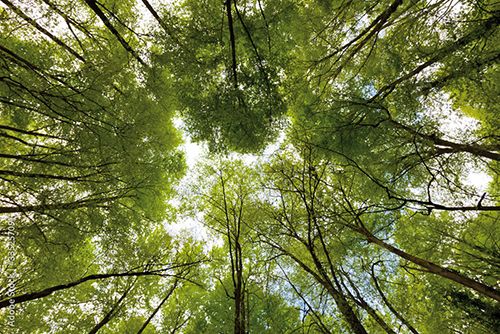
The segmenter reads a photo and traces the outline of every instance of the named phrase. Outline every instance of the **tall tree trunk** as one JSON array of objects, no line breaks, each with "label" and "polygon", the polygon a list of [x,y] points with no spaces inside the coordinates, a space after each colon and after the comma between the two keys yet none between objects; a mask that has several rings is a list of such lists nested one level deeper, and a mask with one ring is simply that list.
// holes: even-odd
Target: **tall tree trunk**
[{"label": "tall tree trunk", "polygon": [[117,311],[121,304],[128,294],[137,281],[138,277],[136,277],[134,281],[125,291],[119,299],[113,306],[106,314],[100,322],[93,327],[89,333],[90,334],[94,334],[96,333],[104,326],[115,316]]},{"label": "tall tree trunk", "polygon": [[428,270],[429,272],[453,281],[472,289],[481,294],[496,300],[496,301],[500,301],[500,292],[493,288],[469,278],[458,272],[445,268],[434,263],[407,253],[389,244],[376,237],[364,227],[353,227],[353,229],[365,236],[368,241],[378,245],[406,260]]},{"label": "tall tree trunk", "polygon": [[244,334],[242,327],[242,315],[241,317],[242,309],[242,299],[240,287],[237,283],[237,286],[234,292],[234,303],[235,307],[234,322],[234,333],[237,334]]},{"label": "tall tree trunk", "polygon": [[491,31],[495,30],[500,22],[500,17],[497,12],[495,14],[482,22],[478,27],[456,41],[440,49],[427,61],[418,66],[413,70],[381,88],[369,101],[372,102],[378,100],[382,100],[386,97],[401,83],[414,77],[427,68],[447,57],[471,42],[481,38]]},{"label": "tall tree trunk", "polygon": [[315,271],[297,257],[286,251],[284,252],[289,256],[307,272],[313,276],[318,283],[322,285],[334,300],[337,307],[354,334],[367,334],[366,330],[359,319],[346,298],[340,290],[336,289],[333,283],[328,276],[327,272],[317,257],[313,249],[308,247],[309,252],[313,259],[315,266],[319,273]]},{"label": "tall tree trunk", "polygon": [[111,23],[102,10],[100,9],[95,0],[84,0],[85,2],[92,10],[98,16],[108,29],[118,40],[127,51],[140,63],[145,66],[147,66],[143,59],[139,55],[128,43],[121,35]]},{"label": "tall tree trunk", "polygon": [[45,35],[74,56],[80,61],[85,62],[85,58],[77,53],[77,52],[65,43],[40,25],[34,20],[24,13],[21,9],[17,7],[11,2],[7,0],[1,0],[3,3],[19,16],[21,17],[32,26]]},{"label": "tall tree trunk", "polygon": [[238,88],[237,69],[236,49],[235,40],[235,35],[234,33],[233,22],[231,4],[231,0],[226,0],[225,3],[228,21],[228,25],[230,38],[231,53],[232,63],[232,69],[234,88],[236,89]]},{"label": "tall tree trunk", "polygon": [[138,330],[137,334],[141,334],[145,329],[154,317],[159,311],[163,305],[169,298],[177,287],[178,282],[177,279],[167,292],[166,296],[163,299],[155,309],[153,312],[143,324],[139,330]]},{"label": "tall tree trunk", "polygon": [[471,154],[475,156],[487,158],[493,160],[500,161],[500,154],[492,150],[488,150],[488,149],[479,145],[473,144],[468,144],[458,143],[443,139],[433,134],[431,135],[423,133],[390,118],[389,122],[394,126],[422,139],[432,143],[434,146],[439,147],[439,146],[448,148],[450,148],[446,151],[451,153],[456,152],[466,152]]},{"label": "tall tree trunk", "polygon": [[196,261],[194,262],[177,264],[157,270],[145,271],[133,271],[117,273],[103,274],[97,274],[89,275],[75,281],[50,287],[42,290],[12,297],[0,301],[0,309],[11,305],[10,300],[15,301],[11,304],[16,304],[42,298],[50,295],[55,292],[71,288],[79,285],[88,281],[99,280],[110,278],[123,277],[129,277],[152,276],[165,275],[166,272],[175,268],[189,267],[200,262]]},{"label": "tall tree trunk", "polygon": [[[318,283],[322,285],[333,299],[334,299],[335,303],[343,318],[347,323],[352,332],[356,334],[367,334],[366,330],[342,292],[337,289],[329,278],[325,269],[315,254],[314,251],[308,248],[309,252],[313,258],[315,266],[319,273],[312,268],[298,257],[282,247],[276,244],[271,242],[270,245],[279,250],[285,255],[289,257],[297,263],[302,269],[313,277]],[[307,242],[303,240],[299,240],[303,243],[307,246]]]},{"label": "tall tree trunk", "polygon": [[114,196],[110,197],[106,197],[95,199],[90,199],[64,203],[46,204],[36,205],[18,206],[0,207],[0,213],[11,213],[34,212],[41,212],[53,210],[72,210],[80,208],[91,207],[110,202],[125,197],[123,196]]},{"label": "tall tree trunk", "polygon": [[376,288],[385,304],[389,309],[396,317],[398,319],[414,334],[419,334],[417,330],[397,311],[387,299],[381,288],[378,283],[378,281],[375,275],[374,266],[373,264],[371,270],[371,275],[374,282]]},{"label": "tall tree trunk", "polygon": [[358,334],[368,334],[366,330],[352,308],[348,301],[345,297],[343,293],[334,288],[331,284],[324,284],[325,287],[334,300],[340,312],[341,313],[351,329],[353,333]]},{"label": "tall tree trunk", "polygon": [[346,272],[342,271],[350,286],[354,291],[355,297],[351,292],[346,285],[342,279],[342,276],[340,276],[340,281],[342,285],[345,289],[353,301],[367,312],[380,326],[387,334],[397,334],[385,321],[374,308],[369,305],[364,298],[354,283]]},{"label": "tall tree trunk", "polygon": [[242,254],[241,250],[241,246],[239,242],[239,237],[235,241],[235,249],[234,253],[235,257],[235,278],[236,278],[234,295],[235,311],[235,319],[234,330],[235,334],[245,334],[245,305],[244,307],[245,299],[244,292]]}]

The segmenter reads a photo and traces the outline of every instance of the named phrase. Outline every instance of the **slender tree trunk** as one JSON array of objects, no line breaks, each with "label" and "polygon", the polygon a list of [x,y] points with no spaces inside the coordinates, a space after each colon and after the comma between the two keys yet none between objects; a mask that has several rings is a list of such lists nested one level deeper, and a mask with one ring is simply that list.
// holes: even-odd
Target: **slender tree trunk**
[{"label": "slender tree trunk", "polygon": [[401,83],[415,76],[428,67],[438,62],[447,57],[466,45],[484,36],[489,32],[494,30],[500,22],[500,16],[496,13],[486,20],[479,26],[475,29],[455,42],[440,49],[427,61],[416,67],[415,69],[399,78],[391,83],[386,85],[379,90],[369,101],[372,102],[379,99],[382,100],[386,97]]},{"label": "slender tree trunk", "polygon": [[293,283],[288,276],[283,268],[278,264],[278,265],[281,270],[281,271],[289,285],[291,286],[294,291],[301,299],[303,303],[307,306],[309,310],[317,321],[317,324],[323,334],[332,334],[328,328],[323,322],[320,315],[314,309],[300,291]]},{"label": "slender tree trunk", "polygon": [[137,334],[141,334],[145,329],[164,304],[169,298],[172,294],[176,288],[178,283],[177,279],[172,286],[168,291],[165,297],[155,309],[153,312],[144,323],[141,327],[137,333]]},{"label": "slender tree trunk", "polygon": [[354,283],[350,278],[348,273],[343,272],[345,277],[349,283],[349,284],[354,291],[356,296],[352,294],[342,279],[340,279],[342,285],[345,289],[353,301],[367,312],[380,326],[387,334],[397,334],[385,321],[374,308],[372,308],[364,298]]},{"label": "slender tree trunk", "polygon": [[[335,287],[334,283],[328,274],[328,272],[324,267],[317,255],[314,247],[314,243],[311,232],[309,234],[306,246],[321,277],[324,277],[319,281],[327,290],[334,300],[341,313],[353,332],[357,334],[363,334],[367,333],[366,330],[351,306],[338,283],[334,269],[327,249],[325,244],[314,214],[311,214],[313,218],[308,220],[316,225],[316,229],[321,242],[323,251],[328,261],[330,268],[330,273],[338,288]],[[314,209],[305,203],[309,214],[314,213]],[[312,229],[312,224],[310,224],[309,229]]]},{"label": "slender tree trunk", "polygon": [[244,312],[244,317],[245,333],[250,333],[250,309],[249,294],[246,288],[246,286],[245,284],[244,291],[244,307],[245,305]]},{"label": "slender tree trunk", "polygon": [[297,263],[303,270],[309,274],[320,284],[324,287],[334,300],[343,318],[348,324],[348,325],[355,334],[367,334],[367,332],[360,321],[347,300],[343,294],[334,287],[331,281],[326,281],[323,277],[325,273],[324,268],[319,271],[323,272],[320,274],[314,270],[309,265],[305,263],[296,256],[280,246],[274,243],[268,243],[273,247],[281,251],[285,255],[289,257]]},{"label": "slender tree trunk", "polygon": [[500,301],[500,292],[493,288],[469,278],[460,273],[443,267],[431,262],[412,255],[405,252],[381,240],[376,237],[364,227],[355,227],[354,230],[365,236],[368,241],[378,245],[386,249],[392,253],[421,267],[426,269],[431,273],[435,274],[453,281],[472,289],[481,294],[496,300],[496,301]]},{"label": "slender tree trunk", "polygon": [[231,277],[233,285],[234,311],[234,334],[245,334],[245,318],[243,314],[245,310],[244,304],[245,300],[244,295],[244,276],[243,263],[242,246],[240,241],[242,218],[242,212],[243,200],[240,204],[239,211],[239,216],[235,214],[233,216],[233,221],[230,217],[230,212],[227,198],[225,180],[221,172],[220,177],[220,182],[222,190],[223,202],[223,206],[222,210],[225,216],[225,233],[227,238],[228,244],[229,257],[231,266]]},{"label": "slender tree trunk", "polygon": [[117,311],[121,304],[137,281],[137,276],[136,278],[132,284],[128,287],[119,299],[107,313],[100,322],[93,327],[89,333],[90,334],[94,334],[96,333],[104,326],[116,315],[116,311]]},{"label": "slender tree trunk", "polygon": [[228,25],[230,37],[231,54],[232,60],[232,68],[234,87],[236,89],[238,88],[237,71],[236,47],[235,42],[235,35],[234,33],[233,22],[231,4],[231,0],[225,0],[226,9],[228,21]]},{"label": "slender tree trunk", "polygon": [[171,32],[169,28],[162,19],[153,7],[148,0],[141,0],[151,14],[156,20],[164,30],[170,37],[174,37],[172,32]]},{"label": "slender tree trunk", "polygon": [[387,299],[385,295],[379,285],[374,270],[374,266],[372,265],[371,271],[371,275],[374,282],[376,288],[385,304],[389,309],[396,317],[399,320],[414,334],[419,334],[417,330],[397,311]]},{"label": "slender tree trunk", "polygon": [[72,210],[80,208],[88,207],[92,207],[101,204],[110,202],[125,197],[123,196],[113,196],[111,197],[107,197],[95,199],[82,200],[78,201],[64,203],[46,204],[36,205],[18,206],[0,207],[0,213],[11,213],[34,212],[41,212],[55,210]]},{"label": "slender tree trunk", "polygon": [[98,274],[86,276],[78,280],[64,284],[53,286],[36,292],[28,293],[10,298],[5,299],[0,302],[0,309],[6,307],[10,306],[10,300],[14,300],[12,304],[16,304],[33,300],[37,300],[50,295],[55,292],[68,289],[86,282],[89,281],[105,279],[115,277],[128,277],[147,276],[158,275],[160,272],[143,271],[145,272],[129,272],[109,274]]},{"label": "slender tree trunk", "polygon": [[234,294],[235,312],[235,319],[234,330],[235,334],[245,334],[245,307],[244,305],[245,301],[243,277],[243,270],[242,257],[241,246],[238,239],[235,240],[235,252],[234,250],[235,258],[235,268],[236,272],[235,275],[236,281]]},{"label": "slender tree trunk", "polygon": [[[87,180],[88,177],[99,175],[99,173],[94,173],[78,176],[69,176],[49,174],[39,173],[28,173],[16,171],[8,170],[0,170],[0,175],[8,176],[12,176],[24,178],[32,178],[60,180],[78,182],[89,182],[98,183],[101,181]],[[3,210],[9,210],[8,207],[0,207],[0,213],[2,209]],[[30,207],[37,207],[35,206],[27,206]],[[7,212],[12,212],[10,211],[4,211]]]},{"label": "slender tree trunk", "polygon": [[[307,245],[308,250],[319,273],[318,278],[319,278],[318,282],[324,286],[334,300],[341,314],[343,315],[344,319],[348,324],[353,332],[357,334],[367,334],[367,332],[345,296],[341,290],[336,288],[329,276],[321,261],[319,259],[312,245]],[[336,273],[332,271],[331,273],[334,277]]]},{"label": "slender tree trunk", "polygon": [[102,11],[97,4],[96,0],[84,0],[85,2],[94,12],[101,20],[112,34],[113,34],[127,51],[140,63],[145,66],[147,66],[146,64],[139,55],[128,43],[121,35],[111,23],[104,13]]},{"label": "slender tree trunk", "polygon": [[430,90],[436,89],[440,89],[448,83],[453,80],[469,76],[472,72],[476,71],[479,72],[479,70],[486,66],[497,63],[500,59],[500,53],[495,53],[494,55],[487,58],[478,60],[474,60],[464,66],[461,70],[452,72],[446,75],[438,77],[437,79],[431,81],[419,83],[419,91],[426,95]]},{"label": "slender tree trunk", "polygon": [[436,146],[446,147],[450,153],[457,152],[466,152],[476,156],[483,157],[493,160],[500,161],[500,154],[493,151],[487,149],[479,145],[469,144],[456,143],[451,141],[440,138],[434,135],[430,135],[417,131],[410,127],[391,119],[389,122],[397,128],[401,129],[413,135],[421,138],[432,143]]},{"label": "slender tree trunk", "polygon": [[368,333],[356,315],[348,301],[342,293],[336,289],[330,284],[324,284],[325,287],[334,300],[340,312],[341,313],[353,332],[353,333],[358,334],[368,334]]},{"label": "slender tree trunk", "polygon": [[[63,140],[67,141],[67,139],[52,135],[38,132],[21,129],[6,125],[0,125],[0,129],[9,130],[7,131],[12,131],[29,135],[33,136],[37,136],[51,138],[56,139]],[[6,49],[0,45],[0,50],[8,50]]]},{"label": "slender tree trunk", "polygon": [[242,327],[242,315],[241,317],[242,309],[242,304],[241,287],[237,283],[237,287],[234,292],[234,303],[235,307],[234,322],[234,333],[237,334],[244,334]]},{"label": "slender tree trunk", "polygon": [[8,7],[19,16],[21,17],[32,26],[45,35],[74,56],[80,61],[85,62],[84,57],[80,55],[74,50],[58,38],[41,26],[34,20],[24,13],[21,9],[17,7],[11,2],[7,0],[0,0]]},{"label": "slender tree trunk", "polygon": [[385,321],[378,313],[375,309],[373,309],[362,297],[359,301],[358,305],[364,309],[379,325],[387,334],[396,334],[396,333]]}]

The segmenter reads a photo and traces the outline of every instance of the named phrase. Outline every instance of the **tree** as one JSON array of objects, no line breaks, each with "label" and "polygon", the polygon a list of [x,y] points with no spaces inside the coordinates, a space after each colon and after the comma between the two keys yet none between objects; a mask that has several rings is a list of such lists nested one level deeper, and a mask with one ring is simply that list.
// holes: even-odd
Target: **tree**
[{"label": "tree", "polygon": [[224,1],[224,6],[210,1],[184,1],[171,12],[165,14],[166,19],[162,25],[171,24],[169,29],[164,28],[158,33],[160,42],[153,55],[154,67],[165,72],[165,76],[172,76],[178,89],[179,108],[191,135],[196,140],[206,140],[214,151],[233,150],[247,152],[260,151],[276,132],[285,109],[280,87],[281,80],[278,71],[286,65],[282,53],[292,47],[279,40],[279,31],[271,30],[266,17],[276,14],[280,4],[265,6],[244,1]]},{"label": "tree", "polygon": [[[372,260],[379,256],[386,261],[394,263],[387,270],[394,271],[398,264],[404,270],[416,270],[437,275],[472,289],[486,297],[498,300],[498,290],[487,283],[494,285],[494,281],[490,280],[488,271],[475,271],[475,276],[471,275],[471,268],[467,259],[471,254],[463,253],[458,256],[447,249],[433,254],[434,258],[447,262],[453,259],[464,267],[451,268],[410,253],[387,241],[393,239],[395,235],[406,246],[408,238],[415,237],[416,226],[409,227],[401,205],[392,206],[384,202],[383,191],[379,196],[381,202],[375,202],[377,193],[367,193],[363,176],[356,174],[359,170],[356,166],[342,165],[324,159],[322,152],[310,144],[303,144],[297,148],[289,145],[269,167],[270,211],[270,217],[274,222],[273,227],[266,227],[262,233],[265,243],[276,249],[278,253],[289,257],[319,282],[325,284],[326,278],[322,279],[321,275],[333,275],[331,280],[352,300],[388,333],[394,330],[365,299],[382,298],[377,304],[385,304],[398,320],[414,333],[415,328],[392,306],[378,284],[373,265],[382,261]],[[442,227],[450,217],[434,215],[422,220]],[[427,240],[432,237],[443,238],[439,230],[425,229],[421,240]],[[371,264],[373,286],[366,286],[361,279]],[[485,268],[490,262],[487,257],[476,255],[474,259],[478,267]],[[376,253],[371,244],[377,245],[390,254]],[[354,269],[356,261],[361,261],[360,268]],[[417,246],[420,253],[422,244],[413,244],[413,249]],[[309,261],[302,254],[311,253]],[[297,244],[289,243],[292,239],[297,239]],[[350,268],[345,271],[343,261]],[[318,272],[309,264],[311,260]],[[374,287],[380,296],[374,294]],[[340,241],[339,247],[333,246]]]},{"label": "tree", "polygon": [[[498,166],[500,155],[498,108],[500,13],[495,0],[380,1],[286,0],[166,1],[64,0],[0,0],[0,239],[0,331],[18,333],[212,333],[489,333],[497,331],[500,271]],[[186,172],[185,156],[191,145],[182,145],[185,138],[207,147],[202,165]]]},{"label": "tree", "polygon": [[[256,203],[259,195],[258,174],[239,160],[222,159],[215,165],[200,165],[198,179],[204,181],[194,184],[198,198],[195,202],[198,215],[203,215],[203,222],[223,243],[221,247],[214,246],[211,252],[215,264],[211,271],[213,276],[211,284],[215,298],[209,301],[207,306],[213,309],[198,320],[197,331],[210,332],[214,331],[233,332],[237,334],[249,333],[284,332],[296,326],[296,318],[294,313],[286,317],[291,323],[281,324],[276,317],[291,308],[285,301],[267,287],[275,283],[268,278],[270,272],[265,263],[264,256],[254,241],[255,237],[254,227],[261,218]],[[279,309],[273,310],[266,307],[268,305],[279,305]],[[208,318],[220,324],[212,325],[203,318]],[[231,318],[227,311],[233,311],[232,321],[226,318]],[[228,299],[230,307],[226,307]],[[224,321],[216,319],[227,319]]]}]

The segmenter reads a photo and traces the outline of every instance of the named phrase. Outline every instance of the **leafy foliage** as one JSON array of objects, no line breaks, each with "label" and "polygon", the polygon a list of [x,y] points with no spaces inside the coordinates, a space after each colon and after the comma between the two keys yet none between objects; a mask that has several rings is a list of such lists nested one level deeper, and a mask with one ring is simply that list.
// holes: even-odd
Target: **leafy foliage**
[{"label": "leafy foliage", "polygon": [[[428,1],[242,0],[210,1],[0,0],[0,229],[1,247],[0,331],[15,333],[399,333],[498,333],[500,291],[499,206],[499,9],[496,1],[444,0]],[[203,160],[186,173],[186,147],[183,136],[209,148]]]}]

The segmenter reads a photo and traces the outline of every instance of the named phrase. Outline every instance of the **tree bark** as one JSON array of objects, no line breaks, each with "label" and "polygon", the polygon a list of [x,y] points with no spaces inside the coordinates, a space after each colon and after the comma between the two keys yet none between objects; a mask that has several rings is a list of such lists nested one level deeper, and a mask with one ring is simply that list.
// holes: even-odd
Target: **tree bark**
[{"label": "tree bark", "polygon": [[1,0],[5,5],[9,7],[12,11],[22,18],[32,26],[41,32],[74,56],[79,60],[85,63],[85,58],[77,53],[77,52],[70,47],[58,38],[41,26],[34,20],[27,15],[20,9],[14,5],[14,4],[7,0]]},{"label": "tree bark", "polygon": [[232,63],[232,68],[233,76],[234,88],[236,89],[238,88],[237,71],[236,47],[235,42],[235,35],[234,33],[233,22],[231,4],[231,0],[226,0],[225,2],[228,21],[229,32],[230,38],[231,51]]},{"label": "tree bark", "polygon": [[89,334],[95,334],[112,319],[115,315],[117,310],[132,288],[137,280],[137,276],[135,280],[129,287],[128,287],[119,299],[113,306],[106,314],[101,321],[92,328],[89,332]]},{"label": "tree bark", "polygon": [[158,312],[166,301],[167,301],[177,287],[178,281],[176,280],[172,286],[167,292],[166,296],[164,298],[149,317],[148,318],[141,327],[137,333],[137,334],[141,334],[145,329],[147,326]]},{"label": "tree bark", "polygon": [[10,298],[5,299],[0,302],[0,309],[6,307],[10,306],[10,299],[14,300],[13,304],[16,304],[39,299],[50,295],[55,292],[68,289],[79,285],[88,281],[99,280],[116,277],[129,277],[148,276],[161,275],[161,271],[146,271],[142,272],[126,272],[122,273],[100,274],[89,275],[75,281],[64,284],[53,286],[36,292],[28,293]]},{"label": "tree bark", "polygon": [[436,264],[407,253],[389,244],[376,237],[364,227],[355,227],[352,229],[365,236],[367,240],[391,252],[408,261],[428,270],[429,272],[453,281],[474,290],[482,295],[493,299],[500,302],[500,292],[493,288],[469,278],[458,272],[440,266]]},{"label": "tree bark", "polygon": [[81,200],[72,202],[51,204],[32,205],[22,206],[16,206],[0,207],[0,213],[12,213],[35,212],[42,212],[54,210],[72,210],[80,208],[91,207],[110,202],[125,197],[123,196],[114,196],[110,197],[106,197],[102,198],[94,199]]},{"label": "tree bark", "polygon": [[371,270],[371,274],[372,278],[374,281],[375,286],[385,304],[389,309],[396,317],[399,320],[414,334],[419,334],[417,330],[397,311],[387,299],[385,295],[379,285],[374,270],[374,265],[372,265]]},{"label": "tree bark", "polygon": [[397,128],[401,129],[413,135],[423,139],[432,142],[436,146],[446,147],[450,148],[450,153],[457,152],[467,152],[477,156],[485,157],[486,158],[497,161],[500,161],[500,154],[493,151],[488,150],[483,147],[479,145],[469,144],[456,143],[451,141],[440,138],[434,135],[430,135],[422,133],[410,127],[391,119],[389,122]]},{"label": "tree bark", "polygon": [[98,6],[96,0],[84,0],[85,2],[94,12],[101,20],[110,31],[118,40],[127,51],[142,65],[147,66],[146,64],[139,55],[128,43],[121,35],[111,23],[106,16]]}]

